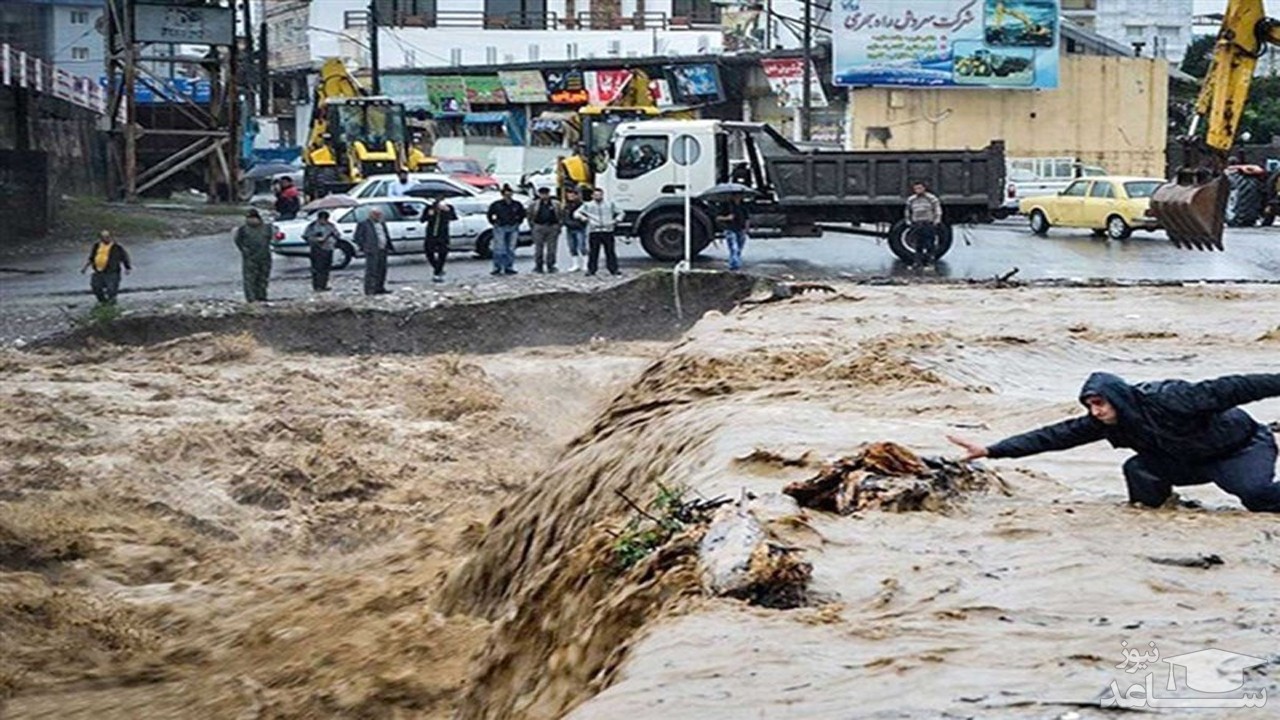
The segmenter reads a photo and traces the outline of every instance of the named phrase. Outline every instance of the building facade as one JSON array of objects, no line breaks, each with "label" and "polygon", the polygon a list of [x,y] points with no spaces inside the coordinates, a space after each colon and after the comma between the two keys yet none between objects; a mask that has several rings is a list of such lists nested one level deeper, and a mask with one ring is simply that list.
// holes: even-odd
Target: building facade
[{"label": "building facade", "polygon": [[1061,0],[1062,14],[1085,28],[1134,48],[1135,44],[1141,44],[1136,53],[1144,57],[1164,58],[1175,64],[1180,63],[1193,37],[1194,0]]},{"label": "building facade", "polygon": [[98,24],[105,10],[105,3],[101,0],[6,0],[0,3],[0,41],[50,60],[56,68],[72,75],[95,78],[102,74],[105,62],[105,41]]}]

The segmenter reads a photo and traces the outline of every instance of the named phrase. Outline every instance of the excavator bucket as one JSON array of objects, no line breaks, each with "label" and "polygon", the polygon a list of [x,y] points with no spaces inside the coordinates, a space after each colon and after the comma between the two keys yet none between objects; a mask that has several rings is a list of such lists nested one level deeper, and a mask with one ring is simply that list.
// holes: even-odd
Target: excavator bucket
[{"label": "excavator bucket", "polygon": [[1223,250],[1223,235],[1225,224],[1225,212],[1229,188],[1225,177],[1206,168],[1188,169],[1179,168],[1172,181],[1157,188],[1150,200],[1149,207],[1175,246],[1186,249],[1209,250]]}]

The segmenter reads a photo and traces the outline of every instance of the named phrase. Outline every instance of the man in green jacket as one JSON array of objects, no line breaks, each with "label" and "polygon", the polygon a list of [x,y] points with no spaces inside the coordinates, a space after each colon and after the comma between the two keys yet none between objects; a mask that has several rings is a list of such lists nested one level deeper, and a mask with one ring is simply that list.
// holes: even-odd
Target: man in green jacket
[{"label": "man in green jacket", "polygon": [[273,225],[264,222],[258,210],[250,209],[246,214],[245,223],[235,231],[234,241],[242,256],[242,268],[245,299],[249,302],[267,301],[267,288],[272,265],[271,244],[273,233]]}]

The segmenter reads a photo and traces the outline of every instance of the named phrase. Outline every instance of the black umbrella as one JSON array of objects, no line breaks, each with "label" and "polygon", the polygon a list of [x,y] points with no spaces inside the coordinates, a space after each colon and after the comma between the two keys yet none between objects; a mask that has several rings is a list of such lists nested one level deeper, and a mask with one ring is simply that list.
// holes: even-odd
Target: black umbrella
[{"label": "black umbrella", "polygon": [[729,182],[731,183],[720,183],[699,194],[698,197],[703,200],[714,201],[726,199],[730,197],[739,195],[750,196],[755,195],[756,191],[752,188],[743,184]]},{"label": "black umbrella", "polygon": [[269,162],[256,165],[244,173],[244,177],[248,179],[257,179],[271,177],[278,175],[297,173],[299,169],[289,164],[274,162]]}]

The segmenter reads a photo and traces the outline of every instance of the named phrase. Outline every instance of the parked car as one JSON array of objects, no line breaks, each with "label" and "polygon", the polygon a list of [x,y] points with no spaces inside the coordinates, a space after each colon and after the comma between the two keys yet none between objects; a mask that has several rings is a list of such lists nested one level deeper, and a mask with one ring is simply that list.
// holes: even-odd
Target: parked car
[{"label": "parked car", "polygon": [[[409,173],[409,180],[414,183],[412,196],[426,198],[443,197],[447,198],[474,197],[486,198],[490,202],[498,199],[499,195],[496,191],[485,191],[446,174],[438,173]],[[395,175],[377,175],[367,178],[349,190],[346,194],[354,198],[384,197],[388,195],[390,184],[397,179]],[[513,198],[522,203],[528,203],[531,199],[529,195],[515,194]]]},{"label": "parked car", "polygon": [[1056,194],[1079,178],[1100,177],[1108,174],[1104,168],[1079,163],[1075,158],[1061,157],[1057,158],[1009,158],[1006,163],[1006,199],[1004,207],[1011,214],[1018,212],[1019,202],[1025,198]]},{"label": "parked car", "polygon": [[443,173],[474,187],[481,190],[497,190],[501,187],[499,181],[490,174],[477,160],[467,157],[435,157],[437,172]]},{"label": "parked car", "polygon": [[[407,197],[369,197],[357,199],[355,207],[330,209],[330,219],[337,227],[342,239],[337,243],[332,264],[333,269],[343,269],[362,254],[354,244],[354,236],[357,223],[367,218],[372,209],[382,210],[396,255],[424,254],[425,226],[421,221],[421,215],[431,200]],[[487,218],[487,211],[493,197],[476,195],[449,199],[459,218],[450,225],[450,246],[453,251],[471,251],[483,259],[491,256],[492,229]],[[303,218],[275,223],[276,234],[272,244],[273,251],[280,256],[308,257],[309,249],[302,235],[314,212]],[[518,245],[524,246],[532,244],[527,223],[521,227]]]},{"label": "parked car", "polygon": [[1075,180],[1058,194],[1027,198],[1020,201],[1019,210],[1028,216],[1032,233],[1044,235],[1054,226],[1091,229],[1098,235],[1104,234],[1113,239],[1120,240],[1128,238],[1134,229],[1153,231],[1159,228],[1156,218],[1148,212],[1149,200],[1157,187],[1166,182],[1163,178],[1103,176]]}]

